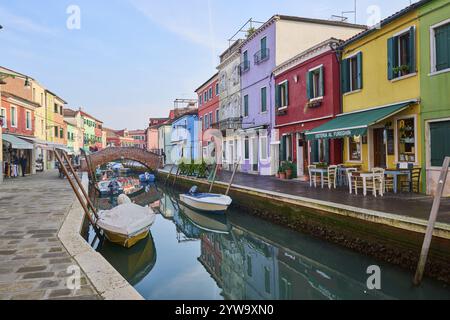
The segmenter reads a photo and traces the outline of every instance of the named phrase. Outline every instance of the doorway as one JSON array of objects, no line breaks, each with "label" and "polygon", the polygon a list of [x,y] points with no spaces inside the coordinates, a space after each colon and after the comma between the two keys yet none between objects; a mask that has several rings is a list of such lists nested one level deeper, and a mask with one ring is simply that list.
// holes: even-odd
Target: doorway
[{"label": "doorway", "polygon": [[296,155],[297,161],[297,175],[300,177],[304,175],[304,171],[305,159],[304,154],[305,156],[305,145],[307,145],[307,144],[300,133],[297,133],[297,149],[296,147],[297,153],[297,157]]},{"label": "doorway", "polygon": [[376,128],[378,129],[373,129],[373,135],[374,157],[374,165],[375,167],[386,168],[386,146],[384,142],[384,129],[382,128]]},{"label": "doorway", "polygon": [[253,172],[257,173],[259,168],[258,163],[259,163],[258,158],[258,153],[259,155],[258,148],[258,138],[259,137],[255,136],[251,138],[252,144],[252,160],[251,158],[252,170]]}]

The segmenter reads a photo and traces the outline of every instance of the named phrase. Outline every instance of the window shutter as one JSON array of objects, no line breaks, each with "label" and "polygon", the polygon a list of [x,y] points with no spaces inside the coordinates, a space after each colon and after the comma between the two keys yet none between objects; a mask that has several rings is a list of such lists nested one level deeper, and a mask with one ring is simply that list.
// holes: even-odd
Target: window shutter
[{"label": "window shutter", "polygon": [[392,80],[394,78],[394,74],[393,70],[395,61],[394,50],[395,45],[394,40],[394,38],[390,38],[389,37],[387,46],[388,48],[388,80]]},{"label": "window shutter", "polygon": [[326,163],[330,164],[330,155],[329,151],[330,145],[330,140],[326,139],[325,139],[323,143],[324,143],[324,159]]},{"label": "window shutter", "polygon": [[281,161],[285,161],[286,160],[285,156],[286,154],[285,149],[286,151],[286,136],[283,136],[281,141],[280,148],[280,159]]},{"label": "window shutter", "polygon": [[324,95],[324,68],[323,65],[320,69],[319,78],[320,87],[319,92],[319,96],[323,97]]},{"label": "window shutter", "polygon": [[409,60],[410,64],[409,62],[410,71],[408,72],[412,73],[416,72],[416,50],[415,31],[415,26],[411,27],[409,32],[410,38],[410,42],[409,55],[410,53]]},{"label": "window shutter", "polygon": [[276,108],[280,108],[280,85],[276,85],[275,92],[275,100]]},{"label": "window shutter", "polygon": [[359,52],[357,55],[357,66],[358,70],[357,77],[357,87],[358,89],[362,89],[363,85],[362,60],[362,52]]},{"label": "window shutter", "polygon": [[311,157],[312,163],[316,163],[319,162],[318,147],[318,140],[313,140],[311,144]]},{"label": "window shutter", "polygon": [[343,94],[349,92],[349,60],[347,59],[343,59],[341,63],[341,89]]},{"label": "window shutter", "polygon": [[436,28],[435,32],[436,54],[436,71],[440,71],[446,69],[450,67],[450,23],[448,25]]},{"label": "window shutter", "polygon": [[306,88],[307,98],[309,101],[312,97],[311,91],[312,85],[312,72],[307,72],[306,77]]},{"label": "window shutter", "polygon": [[286,81],[285,86],[285,96],[286,106],[289,106],[289,81]]}]

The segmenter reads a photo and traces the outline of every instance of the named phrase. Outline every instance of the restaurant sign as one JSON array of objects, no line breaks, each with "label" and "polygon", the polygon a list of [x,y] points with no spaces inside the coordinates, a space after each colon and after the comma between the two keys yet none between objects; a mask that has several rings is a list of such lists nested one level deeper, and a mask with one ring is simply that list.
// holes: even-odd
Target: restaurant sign
[{"label": "restaurant sign", "polygon": [[367,128],[359,128],[355,129],[346,129],[333,131],[325,132],[321,132],[313,133],[315,132],[307,133],[306,134],[306,139],[309,140],[331,139],[338,139],[350,136],[356,136],[365,135],[367,130]]}]

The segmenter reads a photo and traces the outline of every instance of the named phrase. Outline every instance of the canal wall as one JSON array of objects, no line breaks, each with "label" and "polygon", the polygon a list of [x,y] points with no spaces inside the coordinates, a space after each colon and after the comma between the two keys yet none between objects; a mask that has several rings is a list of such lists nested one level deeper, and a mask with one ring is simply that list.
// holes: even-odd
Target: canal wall
[{"label": "canal wall", "polygon": [[[397,265],[414,272],[417,264],[426,228],[427,221],[419,219],[318,200],[237,185],[233,185],[229,192],[233,200],[233,207],[272,222],[346,247],[363,254]],[[426,269],[426,275],[450,284],[450,225],[437,222]],[[209,191],[209,185],[207,181],[191,177],[179,177],[173,187],[180,192],[185,192],[193,185],[197,185],[202,192]],[[212,191],[218,193],[224,193],[228,184],[221,182],[216,182]],[[159,171],[159,181],[166,181],[167,171]],[[172,186],[174,175],[166,185]]]},{"label": "canal wall", "polygon": [[[110,263],[91,247],[81,235],[83,231],[85,219],[85,215],[82,207],[78,200],[74,197],[74,201],[58,234],[60,240],[70,255],[79,265],[101,297],[106,300],[143,300],[143,298]],[[87,191],[87,174],[83,173],[83,182]]]}]

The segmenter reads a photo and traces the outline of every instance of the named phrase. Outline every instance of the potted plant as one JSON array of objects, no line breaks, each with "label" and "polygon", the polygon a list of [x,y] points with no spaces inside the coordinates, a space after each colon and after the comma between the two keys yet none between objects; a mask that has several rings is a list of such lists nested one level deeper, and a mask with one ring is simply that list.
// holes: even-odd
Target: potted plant
[{"label": "potted plant", "polygon": [[286,177],[287,179],[291,179],[292,178],[293,168],[293,163],[290,161],[288,161],[285,166]]},{"label": "potted plant", "polygon": [[404,75],[409,74],[410,69],[409,65],[401,65],[400,67],[399,65],[399,70],[401,73],[401,75]]},{"label": "potted plant", "polygon": [[278,174],[279,178],[283,180],[286,179],[286,166],[284,161],[280,166],[280,168],[278,170]]}]

